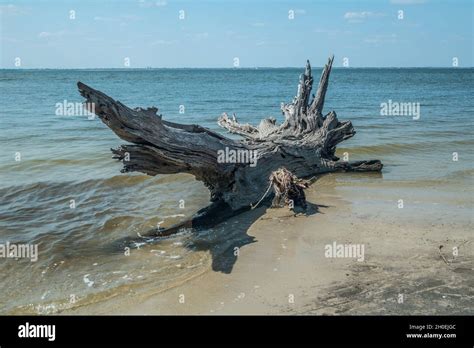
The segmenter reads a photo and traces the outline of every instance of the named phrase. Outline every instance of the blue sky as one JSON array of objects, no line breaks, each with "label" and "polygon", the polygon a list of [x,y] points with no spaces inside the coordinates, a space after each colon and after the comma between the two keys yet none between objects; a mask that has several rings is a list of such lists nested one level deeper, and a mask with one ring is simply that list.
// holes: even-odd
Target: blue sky
[{"label": "blue sky", "polygon": [[[156,67],[233,67],[236,57],[240,67],[301,67],[307,58],[316,66],[321,66],[330,54],[335,53],[335,66],[342,66],[345,57],[350,67],[421,67],[426,66],[451,67],[455,56],[460,67],[473,67],[474,0],[441,0],[303,1],[208,1],[138,0],[106,1],[58,1],[46,0],[8,1],[0,0],[1,25],[0,68],[15,68],[15,59],[20,58],[22,68],[124,68],[128,57],[131,68]],[[403,19],[398,18],[399,10],[403,11]],[[184,20],[178,17],[184,10]],[[75,18],[71,19],[71,9]]]}]

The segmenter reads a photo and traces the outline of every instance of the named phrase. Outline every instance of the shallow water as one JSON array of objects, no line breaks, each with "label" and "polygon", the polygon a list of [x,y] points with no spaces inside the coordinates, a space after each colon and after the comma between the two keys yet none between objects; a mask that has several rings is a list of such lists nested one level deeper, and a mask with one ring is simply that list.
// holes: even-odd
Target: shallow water
[{"label": "shallow water", "polygon": [[[120,174],[121,165],[112,159],[109,149],[123,143],[97,119],[90,120],[85,116],[56,116],[56,102],[82,102],[75,84],[79,79],[130,106],[158,106],[166,119],[183,123],[197,123],[217,131],[216,119],[222,112],[235,113],[241,122],[258,123],[262,117],[275,116],[280,120],[279,105],[294,97],[300,69],[155,69],[149,70],[0,70],[0,179],[0,243],[39,243],[39,261],[0,259],[0,313],[56,313],[62,310],[126,293],[164,289],[210,269],[223,272],[231,272],[233,246],[249,242],[245,232],[246,222],[231,226],[224,224],[211,230],[194,233],[186,229],[176,236],[160,239],[140,237],[160,223],[165,226],[183,221],[208,203],[208,191],[190,175],[180,175],[149,177],[137,174]],[[333,175],[316,184],[337,186],[339,195],[351,195],[356,209],[359,203],[369,207],[373,197],[382,197],[390,207],[403,197],[409,209],[403,212],[413,217],[472,221],[473,153],[474,69],[333,69],[325,111],[335,110],[340,120],[351,119],[358,134],[340,145],[337,153],[342,158],[346,152],[350,160],[378,158],[385,164],[382,175]],[[410,116],[380,116],[380,103],[391,101],[420,103],[420,120],[415,120]],[[453,152],[458,153],[459,161],[453,161]],[[16,154],[21,153],[21,161],[15,161]],[[185,113],[179,114],[180,105],[184,106]],[[126,247],[130,247],[130,256],[125,255]]]}]

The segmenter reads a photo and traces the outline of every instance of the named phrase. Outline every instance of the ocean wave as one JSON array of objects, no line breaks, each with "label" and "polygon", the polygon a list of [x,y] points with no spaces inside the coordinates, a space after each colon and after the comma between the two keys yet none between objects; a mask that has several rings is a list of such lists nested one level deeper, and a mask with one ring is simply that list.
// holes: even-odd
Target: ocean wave
[{"label": "ocean wave", "polygon": [[459,147],[463,146],[470,147],[474,146],[474,140],[467,139],[463,140],[444,140],[440,139],[439,141],[431,141],[411,143],[386,143],[375,145],[369,145],[355,146],[350,148],[341,146],[342,147],[337,148],[337,153],[341,154],[345,152],[350,152],[351,154],[364,155],[373,155],[377,154],[382,155],[398,154],[422,152],[432,152],[433,148],[438,147]]},{"label": "ocean wave", "polygon": [[2,203],[18,200],[23,196],[30,195],[30,198],[42,199],[43,197],[52,198],[56,196],[64,196],[77,191],[85,192],[92,189],[96,188],[101,185],[114,187],[115,186],[131,186],[146,181],[149,177],[142,175],[131,176],[127,175],[119,175],[108,178],[93,179],[82,181],[71,181],[61,182],[45,181],[19,185],[15,185],[0,189],[0,194],[3,198]]}]

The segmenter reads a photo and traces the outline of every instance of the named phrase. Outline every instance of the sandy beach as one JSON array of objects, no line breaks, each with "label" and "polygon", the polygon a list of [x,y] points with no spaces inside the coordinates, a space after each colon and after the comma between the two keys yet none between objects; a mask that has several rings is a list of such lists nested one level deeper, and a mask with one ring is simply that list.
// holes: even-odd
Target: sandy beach
[{"label": "sandy beach", "polygon": [[[232,257],[236,249],[231,248],[219,262],[229,263],[225,271],[213,269],[212,263],[208,269],[190,279],[176,283],[164,290],[142,292],[131,289],[128,294],[62,312],[68,314],[277,314],[355,315],[362,314],[472,314],[474,294],[473,249],[470,213],[458,215],[452,212],[472,209],[470,201],[458,196],[455,201],[443,200],[442,189],[432,196],[425,194],[430,191],[423,187],[424,198],[408,187],[398,188],[398,192],[410,198],[402,210],[391,193],[389,184],[368,175],[355,184],[349,174],[332,174],[321,177],[307,191],[307,199],[313,206],[313,215],[294,217],[287,208],[271,209],[261,207],[225,222],[248,235],[251,242],[238,248],[238,257]],[[332,243],[364,245],[364,260],[359,262],[356,257],[330,258],[325,256],[325,246]],[[453,248],[457,248],[457,256],[453,256]]]}]

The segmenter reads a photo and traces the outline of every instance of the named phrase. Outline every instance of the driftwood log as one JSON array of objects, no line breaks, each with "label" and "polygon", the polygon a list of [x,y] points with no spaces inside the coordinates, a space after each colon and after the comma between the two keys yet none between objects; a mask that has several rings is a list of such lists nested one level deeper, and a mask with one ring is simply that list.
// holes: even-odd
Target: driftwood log
[{"label": "driftwood log", "polygon": [[[315,96],[311,96],[313,81],[311,67],[308,60],[304,73],[300,77],[297,94],[291,103],[280,105],[285,121],[279,125],[274,118],[263,119],[258,126],[247,124],[240,124],[234,116],[230,118],[225,112],[218,120],[218,124],[230,132],[243,136],[241,140],[231,139],[198,125],[187,125],[171,122],[162,118],[156,107],[146,108],[130,108],[105,94],[88,86],[82,82],[78,82],[79,91],[86,101],[93,104],[96,115],[116,134],[129,143],[112,150],[115,158],[124,162],[122,172],[131,172],[135,171],[153,175],[161,174],[190,173],[205,184],[210,192],[211,205],[204,212],[218,212],[222,217],[249,208],[261,198],[268,186],[268,179],[271,173],[281,167],[285,167],[300,179],[319,174],[338,171],[379,171],[383,168],[380,160],[373,160],[354,162],[340,161],[335,154],[337,144],[355,135],[355,131],[350,121],[339,121],[334,110],[323,116],[323,108],[334,57],[330,57],[323,70]],[[195,219],[203,218],[201,211]]]}]

